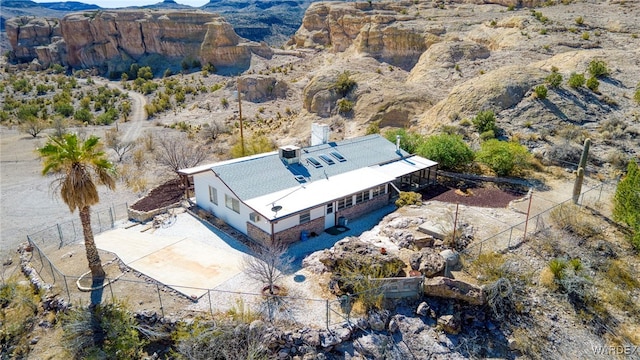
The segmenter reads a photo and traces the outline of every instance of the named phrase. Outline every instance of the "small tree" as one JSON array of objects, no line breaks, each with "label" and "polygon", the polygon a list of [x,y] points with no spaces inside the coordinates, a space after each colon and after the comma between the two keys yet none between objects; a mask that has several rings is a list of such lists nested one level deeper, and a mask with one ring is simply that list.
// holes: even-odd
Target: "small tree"
[{"label": "small tree", "polygon": [[417,149],[417,153],[422,156],[438,162],[443,169],[455,169],[466,165],[472,162],[475,154],[459,135],[441,134],[428,137],[424,143]]},{"label": "small tree", "polygon": [[586,86],[592,91],[598,94],[599,82],[595,76],[592,77],[590,77],[586,82]]},{"label": "small tree", "polygon": [[498,129],[496,125],[495,113],[491,110],[482,111],[477,114],[472,121],[472,122],[480,134],[488,131],[492,131],[496,133]]},{"label": "small tree", "polygon": [[547,87],[544,85],[539,85],[534,88],[534,93],[536,98],[539,99],[543,100],[546,99],[547,95]]},{"label": "small tree", "polygon": [[400,148],[404,150],[409,153],[415,153],[425,140],[423,136],[419,134],[414,132],[408,131],[406,129],[400,128],[386,131],[384,135],[386,139],[394,143],[396,143],[397,136],[400,136]]},{"label": "small tree", "polygon": [[30,135],[35,139],[41,132],[49,127],[49,124],[45,120],[35,117],[37,118],[31,118],[22,123],[20,126],[20,130]]},{"label": "small tree", "polygon": [[158,163],[177,175],[179,170],[196,166],[206,159],[207,153],[199,146],[194,144],[188,139],[186,135],[182,135],[173,137],[167,136],[161,137],[157,142],[157,151],[156,156]]},{"label": "small tree", "polygon": [[560,86],[562,82],[563,78],[561,74],[559,74],[556,69],[556,71],[552,71],[552,73],[545,78],[546,83],[548,84],[550,88],[556,88]]},{"label": "small tree", "polygon": [[118,158],[118,162],[122,162],[124,156],[135,148],[135,143],[131,141],[124,141],[121,137],[119,132],[115,129],[108,129],[105,134],[105,145],[109,148],[113,150],[116,154]]},{"label": "small tree", "polygon": [[633,230],[630,239],[633,246],[640,251],[640,170],[636,161],[630,161],[627,167],[627,172],[617,186],[613,201],[614,205],[613,214],[614,219],[627,225]]},{"label": "small tree", "polygon": [[286,245],[280,242],[275,242],[264,246],[256,246],[252,248],[253,256],[246,255],[243,260],[243,269],[246,275],[251,278],[264,284],[269,288],[269,295],[275,295],[275,291],[276,283],[290,270],[293,259],[286,255],[287,249]]},{"label": "small tree", "polygon": [[254,134],[250,139],[244,141],[244,147],[238,138],[238,140],[235,145],[234,144],[230,151],[232,157],[236,158],[251,155],[263,153],[275,150],[275,145],[273,141],[263,135]]},{"label": "small tree", "polygon": [[530,154],[524,146],[514,142],[506,142],[495,139],[491,139],[482,143],[480,151],[476,154],[476,159],[480,162],[490,167],[497,175],[501,176],[512,175],[516,174],[529,165],[530,158]]}]

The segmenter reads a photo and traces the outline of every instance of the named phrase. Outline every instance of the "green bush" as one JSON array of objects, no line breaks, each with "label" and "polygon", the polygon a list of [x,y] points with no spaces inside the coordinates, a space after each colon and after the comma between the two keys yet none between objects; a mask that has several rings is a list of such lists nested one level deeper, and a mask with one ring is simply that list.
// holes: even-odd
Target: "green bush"
[{"label": "green bush", "polygon": [[491,109],[486,111],[481,111],[474,117],[472,121],[479,133],[483,133],[490,130],[497,132],[496,121],[494,112]]},{"label": "green bush", "polygon": [[367,127],[366,131],[366,135],[374,134],[378,134],[380,133],[379,122],[377,121],[373,122],[371,122]]},{"label": "green bush", "polygon": [[30,104],[23,104],[18,108],[17,112],[17,116],[20,121],[25,121],[33,119],[38,117],[38,113],[40,109],[38,106]]},{"label": "green bush", "polygon": [[560,74],[556,71],[552,71],[552,73],[545,78],[546,83],[552,88],[556,88],[560,86],[562,82],[563,78],[561,74]]},{"label": "green bush", "polygon": [[351,113],[352,110],[354,105],[352,101],[351,101],[347,99],[343,98],[338,101],[337,106],[338,104],[338,112],[341,114],[345,115]]},{"label": "green bush", "polygon": [[496,138],[496,134],[495,134],[494,130],[489,130],[480,134],[480,139],[481,141],[485,141]]},{"label": "green bush", "polygon": [[242,144],[239,140],[234,144],[230,150],[231,155],[233,158],[237,158],[245,156],[263,153],[275,150],[275,145],[270,139],[263,135],[254,134],[252,137],[244,141],[244,149]]},{"label": "green bush", "polygon": [[339,95],[343,97],[347,95],[352,89],[356,87],[357,83],[352,79],[350,77],[350,71],[344,71],[343,73],[339,74],[337,79],[333,87],[333,88]]},{"label": "green bush", "polygon": [[399,197],[395,202],[395,206],[401,207],[409,205],[421,205],[421,195],[420,193],[412,192],[400,192]]},{"label": "green bush", "polygon": [[486,165],[494,171],[498,176],[514,175],[520,172],[529,165],[531,155],[525,147],[515,142],[506,142],[495,139],[491,139],[482,143],[480,151],[476,155],[477,161]]},{"label": "green bush", "polygon": [[609,75],[609,70],[605,62],[601,60],[592,60],[589,64],[588,68],[588,72],[594,77],[596,78],[605,77]]},{"label": "green bush", "polygon": [[384,137],[391,142],[396,143],[396,138],[399,134],[400,138],[400,148],[404,150],[409,153],[416,153],[418,148],[420,147],[425,140],[423,136],[417,133],[413,132],[409,132],[404,129],[394,129],[385,132]]},{"label": "green bush", "polygon": [[74,114],[74,119],[79,121],[84,122],[90,123],[93,119],[93,115],[92,114],[88,109],[83,107],[83,108],[77,110]]},{"label": "green bush", "polygon": [[599,82],[596,77],[590,77],[586,82],[586,86],[592,91],[597,93],[598,91],[599,86]]},{"label": "green bush", "polygon": [[534,88],[534,93],[536,98],[541,99],[541,100],[546,99],[547,95],[547,87],[544,85],[539,85]]},{"label": "green bush", "polygon": [[147,342],[139,336],[137,323],[133,317],[120,302],[111,304],[99,304],[92,308],[75,308],[62,316],[63,343],[65,347],[75,358],[108,359],[129,359],[140,358],[143,354],[143,348]]},{"label": "green bush", "polygon": [[640,170],[636,161],[631,161],[627,166],[627,173],[618,184],[616,190],[613,201],[614,207],[613,212],[613,216],[615,220],[623,223],[630,227],[632,231],[629,238],[630,241],[636,250],[640,251]]},{"label": "green bush", "polygon": [[583,74],[573,73],[572,72],[568,80],[568,85],[572,88],[576,89],[581,87],[585,85],[585,78]]},{"label": "green bush", "polygon": [[638,105],[639,103],[640,105],[640,83],[639,83],[635,91],[634,95],[634,99]]},{"label": "green bush", "polygon": [[416,151],[419,155],[438,162],[440,167],[444,169],[456,169],[469,164],[473,161],[474,153],[459,135],[442,134],[429,137],[420,146]]},{"label": "green bush", "polygon": [[70,103],[64,102],[58,102],[54,104],[54,111],[66,117],[68,117],[74,114],[74,108]]}]

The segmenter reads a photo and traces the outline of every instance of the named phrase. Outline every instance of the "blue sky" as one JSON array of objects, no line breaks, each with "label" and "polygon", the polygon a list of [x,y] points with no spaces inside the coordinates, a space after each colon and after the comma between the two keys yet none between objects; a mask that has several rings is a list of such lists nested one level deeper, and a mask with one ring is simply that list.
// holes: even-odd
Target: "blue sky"
[{"label": "blue sky", "polygon": [[[94,4],[99,6],[103,8],[114,8],[130,6],[140,6],[153,4],[163,1],[161,0],[75,0],[88,4]],[[208,0],[174,0],[178,3],[198,7],[208,3]],[[63,2],[59,0],[33,0],[38,3],[55,2]]]}]

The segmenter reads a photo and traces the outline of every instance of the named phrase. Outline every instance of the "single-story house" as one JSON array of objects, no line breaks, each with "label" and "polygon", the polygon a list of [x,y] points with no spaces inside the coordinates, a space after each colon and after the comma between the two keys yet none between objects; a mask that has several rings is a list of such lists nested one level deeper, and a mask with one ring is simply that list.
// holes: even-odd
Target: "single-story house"
[{"label": "single-story house", "polygon": [[406,152],[380,135],[369,135],[337,142],[324,142],[309,147],[285,146],[276,151],[180,170],[183,176],[192,177],[196,202],[199,207],[210,212],[231,226],[258,242],[265,243],[276,241],[291,243],[313,233],[318,233],[337,225],[346,225],[349,220],[385,206],[401,191],[415,191],[435,183],[437,166],[436,162]]}]

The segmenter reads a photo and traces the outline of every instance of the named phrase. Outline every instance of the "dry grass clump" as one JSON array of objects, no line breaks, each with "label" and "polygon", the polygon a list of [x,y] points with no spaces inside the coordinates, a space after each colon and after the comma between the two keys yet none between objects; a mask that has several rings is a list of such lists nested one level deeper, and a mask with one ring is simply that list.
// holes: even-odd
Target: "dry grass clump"
[{"label": "dry grass clump", "polygon": [[591,216],[580,208],[579,206],[571,204],[569,205],[563,204],[552,210],[550,214],[550,219],[555,226],[582,238],[591,238],[602,233],[602,228],[594,223]]},{"label": "dry grass clump", "polygon": [[494,282],[501,278],[505,277],[506,273],[506,257],[502,254],[494,252],[490,253],[485,253],[481,254],[474,260],[464,265],[465,269],[468,273],[484,283]]}]

